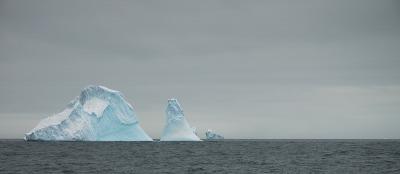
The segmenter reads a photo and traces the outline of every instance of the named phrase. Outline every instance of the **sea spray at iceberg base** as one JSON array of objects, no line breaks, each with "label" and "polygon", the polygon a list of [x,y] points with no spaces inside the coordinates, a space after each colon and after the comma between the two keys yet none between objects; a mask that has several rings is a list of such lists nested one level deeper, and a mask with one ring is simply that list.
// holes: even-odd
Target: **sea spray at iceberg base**
[{"label": "sea spray at iceberg base", "polygon": [[163,141],[201,141],[199,137],[195,134],[195,128],[190,127],[185,117],[184,116],[183,111],[177,99],[170,99],[169,98],[168,103],[166,110],[166,124],[160,140]]},{"label": "sea spray at iceberg base", "polygon": [[76,99],[70,102],[65,110],[59,113],[44,119],[33,129],[29,133],[25,134],[25,140],[41,140],[50,141],[54,140],[65,141],[72,141],[76,140],[81,141],[152,141],[152,138],[149,137],[140,126],[133,108],[123,97],[119,91],[112,90],[102,86],[87,86]]}]

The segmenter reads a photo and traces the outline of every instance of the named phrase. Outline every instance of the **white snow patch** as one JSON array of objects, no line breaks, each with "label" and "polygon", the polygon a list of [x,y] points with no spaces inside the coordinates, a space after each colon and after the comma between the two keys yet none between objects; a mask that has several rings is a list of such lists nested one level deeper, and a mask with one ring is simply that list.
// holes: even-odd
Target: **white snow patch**
[{"label": "white snow patch", "polygon": [[72,111],[74,109],[70,108],[66,108],[66,109],[59,113],[52,116],[50,116],[40,121],[39,124],[30,132],[44,128],[49,126],[56,125],[60,124],[62,121],[66,120]]},{"label": "white snow patch", "polygon": [[97,97],[93,97],[92,99],[86,101],[84,105],[83,106],[83,110],[88,113],[91,114],[95,114],[98,118],[102,116],[105,109],[109,106],[109,102],[98,98]]}]

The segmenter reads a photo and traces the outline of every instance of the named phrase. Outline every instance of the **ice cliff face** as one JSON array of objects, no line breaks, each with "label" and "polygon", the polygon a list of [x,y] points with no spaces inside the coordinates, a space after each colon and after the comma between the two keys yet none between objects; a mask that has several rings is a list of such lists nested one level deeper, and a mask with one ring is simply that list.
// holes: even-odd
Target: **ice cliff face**
[{"label": "ice cliff face", "polygon": [[112,90],[102,86],[87,86],[76,99],[70,102],[65,110],[59,113],[44,119],[33,129],[28,133],[25,134],[25,140],[49,140],[71,141],[75,140],[86,141],[153,141],[144,131],[140,126],[133,108],[123,97],[119,91]]},{"label": "ice cliff face", "polygon": [[213,132],[212,130],[208,129],[205,134],[206,134],[206,138],[209,140],[224,139],[224,137]]},{"label": "ice cliff face", "polygon": [[195,134],[195,128],[190,127],[190,126],[184,116],[183,111],[179,103],[176,99],[170,99],[169,98],[168,103],[166,110],[166,124],[160,140],[163,141],[201,141],[199,137]]}]

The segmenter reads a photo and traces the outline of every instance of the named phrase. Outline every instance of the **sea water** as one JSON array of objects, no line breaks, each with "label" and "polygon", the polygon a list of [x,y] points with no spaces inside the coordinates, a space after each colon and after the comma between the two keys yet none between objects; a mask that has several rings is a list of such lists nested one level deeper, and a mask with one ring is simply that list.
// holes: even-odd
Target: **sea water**
[{"label": "sea water", "polygon": [[400,140],[235,140],[188,142],[59,142],[28,142],[21,140],[0,140],[0,173],[400,173]]}]

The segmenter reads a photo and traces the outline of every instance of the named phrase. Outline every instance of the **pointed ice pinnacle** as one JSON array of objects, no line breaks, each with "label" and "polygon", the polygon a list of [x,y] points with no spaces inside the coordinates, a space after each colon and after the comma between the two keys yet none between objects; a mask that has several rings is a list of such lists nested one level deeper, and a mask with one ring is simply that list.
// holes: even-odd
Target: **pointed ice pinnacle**
[{"label": "pointed ice pinnacle", "polygon": [[201,141],[199,137],[195,134],[195,128],[190,127],[187,121],[184,116],[183,111],[177,99],[169,99],[168,101],[168,105],[166,109],[166,124],[160,140],[163,141]]},{"label": "pointed ice pinnacle", "polygon": [[144,131],[140,126],[133,108],[123,97],[119,91],[112,90],[102,86],[87,86],[75,100],[71,101],[65,110],[50,117],[44,119],[33,129],[25,135],[25,140],[65,141],[72,141],[76,140],[83,141],[153,141]]}]

